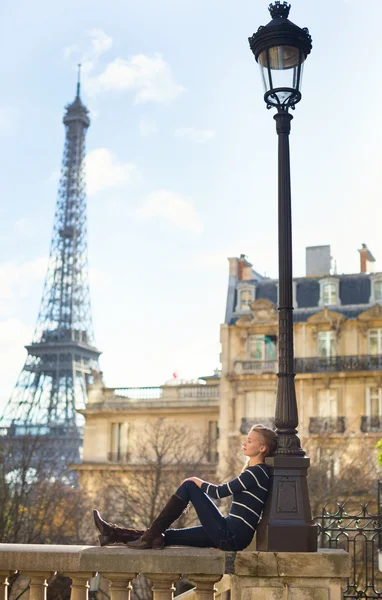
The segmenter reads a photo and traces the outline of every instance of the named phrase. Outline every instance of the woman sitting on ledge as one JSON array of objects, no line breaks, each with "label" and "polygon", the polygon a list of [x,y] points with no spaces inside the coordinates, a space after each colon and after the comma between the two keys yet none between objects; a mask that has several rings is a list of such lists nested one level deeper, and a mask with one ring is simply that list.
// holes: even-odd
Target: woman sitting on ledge
[{"label": "woman sitting on ledge", "polygon": [[[99,537],[101,545],[105,545],[120,542],[126,543],[128,547],[137,549],[162,548],[166,546],[181,546],[214,547],[229,551],[242,550],[250,544],[259,521],[268,492],[269,480],[269,469],[264,463],[265,458],[273,455],[276,447],[276,433],[262,425],[254,425],[250,431],[246,441],[242,444],[244,456],[249,457],[246,466],[238,477],[227,483],[220,485],[215,485],[194,477],[186,479],[171,497],[165,507],[147,530],[143,531],[125,528],[104,521],[97,510],[94,510],[94,518],[96,526],[100,533]],[[179,529],[168,529],[171,524],[180,517],[190,501],[193,505],[200,520],[201,526]],[[224,517],[210,498],[218,499],[232,495],[232,502],[228,516]]]}]

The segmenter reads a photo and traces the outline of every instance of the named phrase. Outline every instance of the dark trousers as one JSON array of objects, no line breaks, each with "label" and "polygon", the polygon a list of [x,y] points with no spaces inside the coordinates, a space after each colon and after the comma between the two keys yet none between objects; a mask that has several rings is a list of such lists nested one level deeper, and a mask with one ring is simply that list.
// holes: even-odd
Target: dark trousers
[{"label": "dark trousers", "polygon": [[175,494],[186,502],[192,502],[202,526],[179,529],[168,529],[165,533],[165,546],[173,545],[206,547],[214,547],[223,550],[237,550],[242,549],[247,546],[249,542],[242,546],[243,542],[233,533],[229,530],[227,520],[208,496],[192,481],[185,481],[178,489]]}]

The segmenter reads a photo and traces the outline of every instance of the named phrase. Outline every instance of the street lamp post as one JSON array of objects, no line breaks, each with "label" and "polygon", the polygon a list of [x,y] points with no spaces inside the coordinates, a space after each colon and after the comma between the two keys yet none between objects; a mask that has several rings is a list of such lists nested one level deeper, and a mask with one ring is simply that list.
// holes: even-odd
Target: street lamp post
[{"label": "street lamp post", "polygon": [[302,29],[288,20],[290,8],[289,3],[277,1],[268,7],[272,17],[271,23],[261,28],[249,39],[250,47],[260,67],[265,91],[264,99],[268,108],[276,108],[277,112],[274,117],[278,136],[278,222],[279,244],[279,366],[275,421],[278,438],[278,444],[275,456],[265,460],[272,469],[270,493],[257,533],[257,550],[303,552],[317,550],[317,527],[312,521],[306,473],[310,462],[301,446],[297,433],[298,417],[294,378],[293,325],[292,242],[289,138],[292,116],[289,112],[301,100],[301,83],[304,62],[312,48],[312,41],[307,29]]}]

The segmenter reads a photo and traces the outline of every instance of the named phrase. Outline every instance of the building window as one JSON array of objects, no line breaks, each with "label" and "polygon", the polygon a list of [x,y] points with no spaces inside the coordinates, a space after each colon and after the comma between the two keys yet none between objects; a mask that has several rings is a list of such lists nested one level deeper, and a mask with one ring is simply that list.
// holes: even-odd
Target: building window
[{"label": "building window", "polygon": [[371,284],[371,292],[369,302],[370,303],[372,304],[377,302],[380,303],[382,302],[382,278],[380,274],[372,276],[371,276],[370,280]]},{"label": "building window", "polygon": [[378,302],[382,301],[382,279],[381,281],[377,281],[374,283],[375,295],[375,300]]},{"label": "building window", "polygon": [[323,358],[329,358],[336,357],[337,353],[336,343],[335,332],[331,331],[324,332],[318,332],[317,341],[317,347],[318,357]]},{"label": "building window", "polygon": [[248,341],[248,359],[258,361],[272,361],[276,360],[276,354],[277,338],[274,336],[250,335]]},{"label": "building window", "polygon": [[128,456],[128,423],[123,423],[111,423],[110,445],[109,460],[115,462],[123,462],[127,460]]},{"label": "building window", "polygon": [[320,295],[319,306],[334,306],[340,304],[339,293],[339,280],[332,278],[325,278],[319,282],[320,284]]},{"label": "building window", "polygon": [[257,390],[253,391],[247,392],[245,396],[245,417],[249,419],[256,419],[259,423],[263,419],[274,419],[276,400],[276,391],[272,390]]},{"label": "building window", "polygon": [[369,355],[373,356],[377,356],[382,355],[382,329],[373,329],[368,332]]},{"label": "building window", "polygon": [[217,446],[219,434],[218,425],[218,421],[209,421],[208,426],[208,442],[207,461],[214,463],[218,462],[218,450]]},{"label": "building window", "polygon": [[254,300],[255,291],[254,287],[245,287],[247,288],[238,289],[236,312],[250,312],[250,307]]},{"label": "building window", "polygon": [[335,305],[337,302],[337,289],[335,284],[325,284],[323,288],[323,297],[324,305]]},{"label": "building window", "polygon": [[318,416],[322,418],[335,419],[338,417],[338,390],[334,389],[322,389],[317,391],[317,412]]},{"label": "building window", "polygon": [[382,414],[382,388],[366,388],[366,413],[367,417],[375,418],[379,418]]}]

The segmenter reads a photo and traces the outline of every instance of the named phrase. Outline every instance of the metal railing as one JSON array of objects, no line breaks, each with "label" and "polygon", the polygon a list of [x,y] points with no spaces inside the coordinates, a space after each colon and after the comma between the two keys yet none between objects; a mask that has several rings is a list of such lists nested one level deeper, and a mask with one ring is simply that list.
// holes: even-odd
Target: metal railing
[{"label": "metal railing", "polygon": [[278,361],[274,360],[259,361],[257,360],[250,360],[246,361],[235,361],[235,372],[238,374],[244,373],[242,374],[263,374],[270,373],[272,374],[277,372]]},{"label": "metal railing", "polygon": [[368,355],[358,356],[352,355],[350,356],[320,357],[295,358],[295,373],[327,372],[358,371],[378,370],[382,370],[382,355]]},{"label": "metal railing", "polygon": [[344,433],[345,429],[345,419],[344,415],[339,417],[310,417],[309,428],[309,433],[313,434],[334,433]]},{"label": "metal railing", "polygon": [[318,526],[319,542],[319,548],[334,550],[343,549],[351,555],[351,576],[345,579],[346,585],[342,592],[342,600],[353,599],[373,599],[382,598],[382,582],[378,572],[378,547],[382,529],[382,515],[378,512],[369,512],[369,503],[360,504],[358,510],[348,510],[348,504],[352,505],[351,498],[345,503],[328,503],[323,506],[321,514],[316,516],[314,520]]},{"label": "metal railing", "polygon": [[107,456],[107,460],[110,462],[121,463],[128,463],[130,459],[130,454],[128,453],[113,452],[109,452]]},{"label": "metal railing", "polygon": [[365,433],[372,432],[381,432],[382,426],[382,418],[379,416],[361,416],[361,431]]},{"label": "metal railing", "polygon": [[[295,373],[300,374],[305,373],[328,372],[359,371],[382,371],[382,355],[351,355],[349,356],[317,357],[295,358],[294,363]],[[236,375],[247,374],[258,374],[277,373],[278,367],[278,360],[259,361],[255,360],[248,360],[246,361],[236,361],[234,365],[234,372]]]}]

